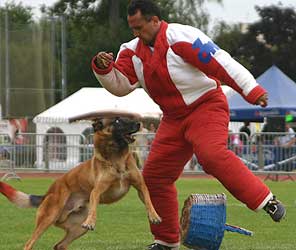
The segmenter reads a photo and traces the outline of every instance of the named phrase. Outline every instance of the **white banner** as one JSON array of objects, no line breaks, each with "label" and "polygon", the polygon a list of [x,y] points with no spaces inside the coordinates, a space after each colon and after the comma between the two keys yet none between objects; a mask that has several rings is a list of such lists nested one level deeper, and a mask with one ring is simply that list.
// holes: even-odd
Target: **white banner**
[{"label": "white banner", "polygon": [[10,124],[9,120],[0,120],[0,134],[10,134]]}]

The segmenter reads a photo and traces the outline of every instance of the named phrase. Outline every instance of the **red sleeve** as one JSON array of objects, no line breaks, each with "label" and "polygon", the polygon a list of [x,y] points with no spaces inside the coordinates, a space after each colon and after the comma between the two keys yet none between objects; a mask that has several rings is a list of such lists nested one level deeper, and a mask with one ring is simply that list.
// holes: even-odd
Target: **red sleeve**
[{"label": "red sleeve", "polygon": [[115,68],[117,69],[127,77],[132,85],[138,82],[138,78],[137,78],[132,60],[133,55],[134,57],[134,53],[132,50],[128,49],[123,49],[125,50],[120,51],[117,59],[114,65]]},{"label": "red sleeve", "polygon": [[264,94],[268,92],[267,91],[259,85],[257,86],[246,96],[242,94],[242,95],[246,101],[247,100],[250,103],[255,104],[259,97],[260,97]]},{"label": "red sleeve", "polygon": [[107,67],[109,68],[103,69],[102,69],[96,66],[95,59],[96,61],[96,56],[94,56],[91,63],[92,68],[97,74],[102,75],[108,74],[112,69],[113,63],[112,63]]}]

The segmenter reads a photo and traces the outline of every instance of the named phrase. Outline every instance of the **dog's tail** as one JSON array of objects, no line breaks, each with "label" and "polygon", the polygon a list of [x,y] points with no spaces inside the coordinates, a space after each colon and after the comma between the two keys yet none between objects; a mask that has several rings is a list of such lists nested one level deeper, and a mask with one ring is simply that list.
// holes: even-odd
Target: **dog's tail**
[{"label": "dog's tail", "polygon": [[8,200],[14,204],[19,207],[24,208],[38,207],[41,203],[43,199],[44,196],[34,195],[27,194],[22,192],[15,189],[11,186],[6,183],[0,181],[0,193],[7,197]]}]

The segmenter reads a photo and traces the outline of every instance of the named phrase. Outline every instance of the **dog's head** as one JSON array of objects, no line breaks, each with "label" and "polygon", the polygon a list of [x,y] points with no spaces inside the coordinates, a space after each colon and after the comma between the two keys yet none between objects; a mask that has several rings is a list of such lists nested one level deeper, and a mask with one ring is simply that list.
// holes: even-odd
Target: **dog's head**
[{"label": "dog's head", "polygon": [[131,143],[135,141],[133,134],[139,131],[140,127],[140,123],[132,119],[124,117],[116,117],[112,118],[108,118],[98,119],[94,120],[92,125],[95,133],[94,136],[94,140],[95,148],[97,144],[102,144],[102,140],[108,140],[114,142],[114,147],[118,146],[120,150],[121,149],[125,148]]}]

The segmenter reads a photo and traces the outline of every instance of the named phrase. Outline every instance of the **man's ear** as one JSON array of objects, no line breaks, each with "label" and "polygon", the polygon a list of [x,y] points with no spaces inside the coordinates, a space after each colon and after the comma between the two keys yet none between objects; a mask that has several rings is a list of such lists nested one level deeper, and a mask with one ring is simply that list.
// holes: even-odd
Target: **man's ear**
[{"label": "man's ear", "polygon": [[153,23],[154,24],[158,25],[160,21],[158,16],[153,16],[152,15],[151,20]]},{"label": "man's ear", "polygon": [[94,132],[96,132],[102,130],[104,126],[103,127],[103,123],[102,119],[96,119],[98,120],[94,120],[93,124],[92,122],[92,126],[94,130]]}]

